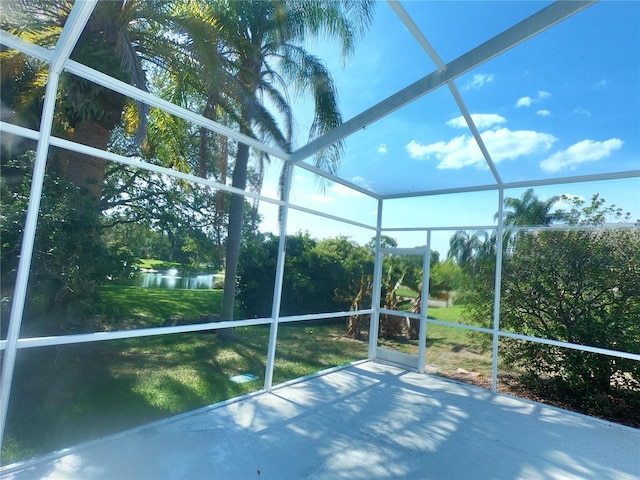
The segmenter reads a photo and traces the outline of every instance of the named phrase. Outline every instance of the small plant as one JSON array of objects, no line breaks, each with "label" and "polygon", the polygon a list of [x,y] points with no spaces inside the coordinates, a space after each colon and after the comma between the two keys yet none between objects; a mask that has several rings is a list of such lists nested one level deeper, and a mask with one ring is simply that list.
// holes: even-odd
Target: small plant
[{"label": "small plant", "polygon": [[[350,311],[357,311],[361,308],[362,304],[371,304],[372,282],[372,275],[362,275],[358,286],[354,281],[350,293],[340,289],[336,289],[334,299],[340,302],[350,302]],[[370,315],[364,315],[354,314],[349,317],[348,321],[347,336],[356,339],[361,339],[362,335],[363,320],[370,320]]]},{"label": "small plant", "polygon": [[[387,277],[382,281],[382,293],[381,298],[383,308],[391,310],[398,310],[410,301],[401,299],[397,293],[403,282],[405,276],[404,272],[396,281],[390,266]],[[389,339],[400,335],[404,332],[405,326],[404,318],[395,315],[385,314],[381,314],[379,324],[379,333],[381,337]]]}]

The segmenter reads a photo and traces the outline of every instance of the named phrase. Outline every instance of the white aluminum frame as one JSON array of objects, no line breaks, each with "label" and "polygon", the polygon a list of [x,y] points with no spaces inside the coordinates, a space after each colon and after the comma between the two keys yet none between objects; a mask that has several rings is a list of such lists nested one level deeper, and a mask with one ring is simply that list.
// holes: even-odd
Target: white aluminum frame
[{"label": "white aluminum frame", "polygon": [[[56,46],[52,51],[33,44],[0,30],[0,43],[51,64],[40,128],[36,131],[0,121],[0,131],[37,141],[36,158],[7,339],[0,341],[3,358],[0,399],[0,446],[3,438],[17,351],[24,348],[84,343],[254,325],[270,325],[264,391],[271,391],[279,323],[346,317],[355,314],[371,314],[368,358],[375,358],[379,313],[386,311],[380,308],[380,286],[383,252],[379,242],[384,231],[425,231],[427,243],[424,265],[423,292],[427,293],[431,237],[433,231],[481,229],[498,231],[498,255],[496,266],[493,326],[486,328],[427,319],[427,302],[423,301],[423,311],[416,317],[421,321],[418,371],[424,371],[426,330],[429,323],[492,334],[492,391],[497,389],[499,338],[511,338],[541,343],[639,361],[640,355],[533,337],[501,331],[499,318],[502,242],[504,227],[501,214],[497,226],[426,227],[384,228],[382,220],[384,200],[458,193],[498,190],[499,198],[498,210],[502,212],[505,189],[640,177],[640,170],[616,171],[598,174],[507,183],[503,182],[455,84],[457,78],[534,36],[590,6],[594,1],[555,2],[447,64],[441,58],[399,2],[389,0],[390,6],[436,65],[436,70],[292,153],[288,154],[195,113],[69,59],[70,55],[98,0],[77,0]],[[283,212],[271,317],[193,325],[34,338],[19,338],[35,237],[47,155],[51,147],[57,147],[94,156],[253,198],[279,206]],[[289,163],[284,199],[280,200],[241,190],[202,178],[89,147],[52,136],[51,132],[58,81],[63,70],[69,72],[264,152]],[[306,162],[309,157],[446,84],[483,154],[496,183],[468,187],[428,190],[406,194],[392,193],[383,195],[354,184],[338,176],[322,171]],[[377,239],[372,307],[354,312],[338,312],[280,317],[287,215],[290,208],[373,231]],[[378,201],[377,224],[371,225],[327,214],[292,204],[288,197],[294,167],[301,168],[353,189]],[[638,228],[634,224],[622,228]]]},{"label": "white aluminum frame", "polygon": [[26,297],[27,286],[35,239],[36,227],[42,193],[47,158],[55,108],[56,95],[61,71],[79,38],[98,0],[80,2],[73,8],[61,34],[60,40],[57,44],[51,56],[49,77],[47,83],[40,128],[40,134],[37,148],[32,181],[19,262],[7,337],[7,348],[5,352],[0,383],[0,447],[2,446],[18,346],[18,341]]}]

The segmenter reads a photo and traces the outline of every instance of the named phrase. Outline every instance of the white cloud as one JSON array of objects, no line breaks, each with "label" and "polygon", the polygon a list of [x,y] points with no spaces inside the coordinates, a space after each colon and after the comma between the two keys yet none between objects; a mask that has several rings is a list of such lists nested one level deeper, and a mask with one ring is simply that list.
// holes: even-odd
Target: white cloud
[{"label": "white cloud", "polygon": [[432,156],[439,160],[438,168],[451,168],[458,169],[467,166],[477,164],[482,164],[483,160],[482,154],[476,144],[470,136],[461,135],[446,142],[439,142],[427,145],[423,145],[413,139],[406,147],[410,157],[414,159],[423,160],[430,159]]},{"label": "white cloud", "polygon": [[[472,119],[478,129],[484,129],[489,128],[493,126],[501,124],[506,122],[505,118],[497,114],[471,114]],[[459,116],[446,122],[447,125],[457,128],[462,128],[467,127],[467,123],[463,116]]]},{"label": "white cloud", "polygon": [[536,112],[537,115],[542,116],[550,116],[551,114],[551,112],[549,110],[545,109],[541,109]]},{"label": "white cloud", "polygon": [[494,74],[475,74],[470,82],[467,83],[464,88],[466,90],[475,89],[479,89],[486,84],[493,82],[494,78]]},{"label": "white cloud", "polygon": [[387,145],[385,144],[380,144],[377,150],[378,153],[382,154],[386,154],[388,150]]},{"label": "white cloud", "polygon": [[610,156],[611,152],[622,147],[623,141],[617,138],[613,138],[602,142],[586,139],[575,144],[564,150],[555,153],[540,163],[540,167],[547,172],[552,173],[567,169],[574,170],[581,164],[587,162],[594,162]]},{"label": "white cloud", "polygon": [[295,175],[295,181],[298,182],[303,182],[305,181],[305,177],[301,175]]},{"label": "white cloud", "polygon": [[351,182],[362,187],[369,190],[373,190],[372,186],[369,183],[364,177],[359,176],[356,176],[352,177]]},{"label": "white cloud", "polygon": [[[421,160],[434,158],[439,161],[437,168],[442,169],[459,169],[467,166],[486,167],[484,158],[474,139],[470,136],[463,135],[455,137],[447,142],[441,142],[425,145],[413,140],[406,146],[408,152],[411,158]],[[505,160],[513,160],[536,152],[549,150],[556,139],[553,135],[539,132],[526,130],[512,131],[506,128],[482,132],[481,136],[494,162],[498,163]]]},{"label": "white cloud", "polygon": [[503,160],[509,160],[528,155],[538,151],[545,151],[550,149],[557,138],[550,134],[529,130],[522,130],[512,131],[506,128],[498,129],[500,130],[483,132],[481,135],[494,161],[499,162]]},{"label": "white cloud", "polygon": [[535,98],[529,96],[525,96],[518,99],[516,103],[516,107],[528,107],[535,103],[541,102],[551,97],[552,95],[551,93],[543,90],[539,90]]},{"label": "white cloud", "polygon": [[577,108],[572,111],[576,114],[590,116],[593,114],[587,109],[581,108]]}]

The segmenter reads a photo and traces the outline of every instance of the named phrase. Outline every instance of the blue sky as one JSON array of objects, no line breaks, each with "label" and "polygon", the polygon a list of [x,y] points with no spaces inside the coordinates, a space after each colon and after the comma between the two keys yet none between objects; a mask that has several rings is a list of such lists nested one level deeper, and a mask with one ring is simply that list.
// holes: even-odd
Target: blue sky
[{"label": "blue sky", "polygon": [[[640,169],[640,1],[614,2],[602,1],[459,78],[455,82],[504,182],[513,182]],[[342,178],[382,194],[390,194],[495,183],[448,88],[442,87],[349,137],[339,173]],[[308,46],[328,63],[336,83],[345,121],[437,69],[385,1],[377,4],[375,24],[359,44],[354,56],[344,68],[335,47],[322,41]],[[547,2],[415,2],[402,2],[445,64],[544,7]],[[382,217],[386,226],[438,226],[491,225],[498,206],[497,191],[393,201],[386,206]],[[293,202],[375,225],[376,203],[362,195],[338,185],[329,185],[322,193],[310,173],[296,169],[292,197]],[[640,179],[561,185],[534,189],[541,199],[565,193],[589,199],[595,193],[631,212],[634,220],[640,218]],[[307,230],[318,239],[343,233],[363,243],[373,232],[295,213],[290,220],[290,231]],[[298,104],[298,146],[303,145],[310,120],[308,104]],[[424,235],[393,234],[404,247],[424,244]],[[448,233],[439,234],[435,248],[446,256]],[[273,189],[276,165],[267,172],[266,193]],[[506,191],[506,196],[519,197],[523,189]],[[271,214],[266,212],[265,228],[272,228]]]}]

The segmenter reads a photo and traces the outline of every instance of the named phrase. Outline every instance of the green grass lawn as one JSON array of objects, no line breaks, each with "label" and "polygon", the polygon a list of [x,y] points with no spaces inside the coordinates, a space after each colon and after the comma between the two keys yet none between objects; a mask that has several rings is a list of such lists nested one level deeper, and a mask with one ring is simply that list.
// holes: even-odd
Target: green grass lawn
[{"label": "green grass lawn", "polygon": [[138,260],[137,267],[145,269],[153,269],[160,270],[172,268],[180,268],[181,264],[178,262],[171,262],[163,260],[144,258]]},{"label": "green grass lawn", "polygon": [[[17,359],[15,378],[21,380],[13,385],[2,463],[7,464],[217,402],[263,388],[269,332],[269,326],[237,327],[235,341],[220,342],[214,333],[191,333],[22,350]],[[344,322],[334,323],[307,322],[279,325],[278,346],[274,372],[274,384],[367,357],[367,343],[346,338]],[[103,314],[110,329],[150,327],[161,325],[165,318],[175,314],[194,319],[198,314],[219,312],[222,291],[214,290],[160,290],[121,286],[110,286],[102,289]],[[258,380],[240,384],[229,381],[230,377],[245,373],[257,374]]]},{"label": "green grass lawn", "polygon": [[400,286],[396,291],[396,294],[400,297],[408,297],[415,298],[418,296],[418,292],[414,290],[404,286]]},{"label": "green grass lawn", "polygon": [[[4,445],[1,453],[3,464],[8,464],[218,402],[263,388],[269,333],[269,326],[236,327],[234,341],[222,341],[213,333],[189,333],[19,350],[10,405]],[[102,325],[105,330],[157,327],[174,314],[196,320],[200,315],[220,312],[221,290],[174,290],[112,285],[101,288],[100,320],[90,326]],[[345,338],[346,322],[310,322],[280,324],[274,372],[274,384],[367,357],[368,343]],[[431,323],[427,327],[426,367],[428,372],[488,387],[490,382],[491,360],[488,345],[489,335]],[[465,323],[463,306],[445,308],[430,307],[428,317],[448,322]],[[411,354],[418,353],[418,342],[400,338],[380,340],[380,345]],[[257,380],[239,384],[230,381],[230,377],[247,373],[259,376]]]},{"label": "green grass lawn", "polygon": [[[489,349],[483,348],[482,341],[487,341],[488,334],[476,333],[457,328],[434,324],[427,324],[427,344],[426,359],[428,371],[452,378],[470,380],[484,385],[491,374],[491,355]],[[463,317],[464,307],[460,306],[452,306],[445,308],[429,307],[428,314],[429,318],[457,323],[467,323]],[[405,353],[417,355],[419,348],[418,342],[404,339],[380,339],[379,344],[384,347]]]},{"label": "green grass lawn", "polygon": [[464,319],[463,315],[464,311],[464,306],[451,306],[444,308],[430,307],[428,310],[428,317],[439,320],[461,323],[467,323]]},{"label": "green grass lawn", "polygon": [[186,318],[195,318],[201,314],[216,313],[220,311],[222,299],[222,290],[151,289],[132,286],[114,285],[101,287],[102,310],[111,326],[122,328],[127,328],[131,326],[160,326],[166,318],[176,315],[180,315]]},{"label": "green grass lawn", "polygon": [[[263,388],[269,332],[269,326],[236,327],[236,340],[221,342],[214,333],[191,333],[22,350],[18,357],[12,394],[2,458],[3,464],[21,460],[254,391]],[[175,314],[193,320],[200,315],[219,312],[222,295],[221,290],[189,290],[147,289],[132,286],[110,285],[101,288],[101,317],[106,330],[156,327]],[[315,322],[279,325],[274,384],[367,357],[368,342],[345,338],[345,322]],[[427,362],[438,366],[440,373],[454,376],[458,368],[485,372],[485,365],[470,365],[485,359],[474,348],[472,339],[466,331],[437,325],[429,325]],[[461,307],[429,309],[430,317],[460,322]],[[417,352],[417,342],[383,340],[385,346],[413,353]],[[258,380],[240,384],[229,381],[230,377],[245,373],[257,374]]]}]

